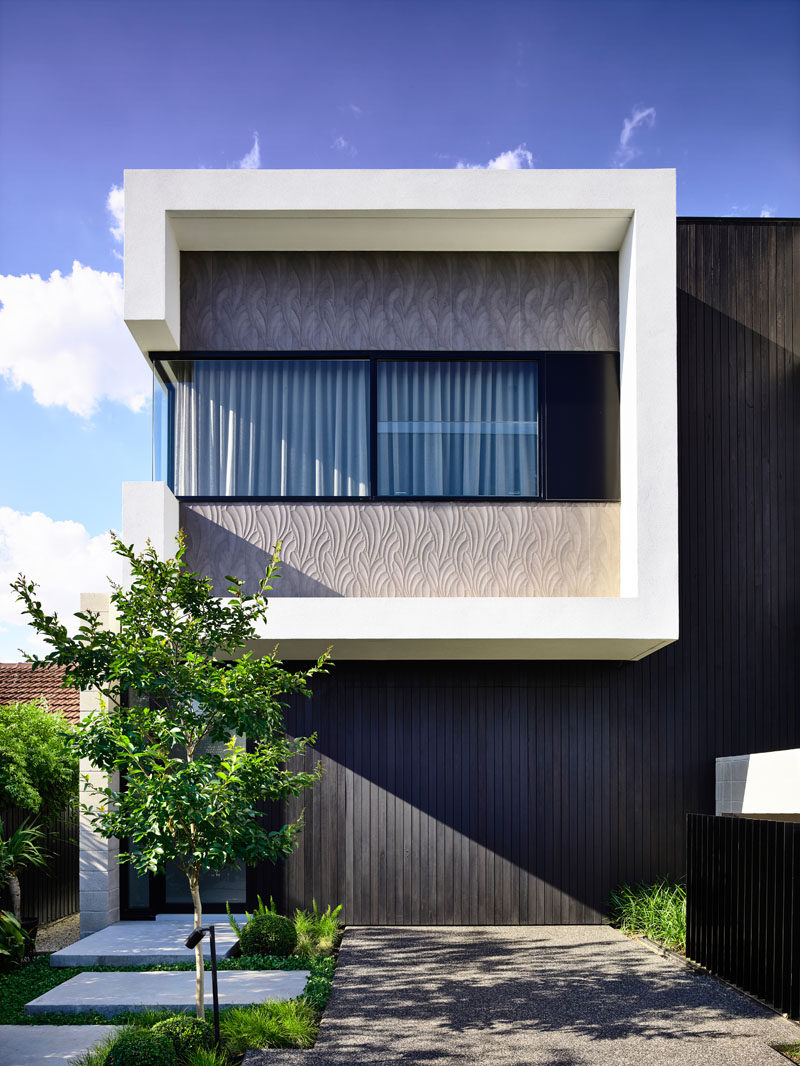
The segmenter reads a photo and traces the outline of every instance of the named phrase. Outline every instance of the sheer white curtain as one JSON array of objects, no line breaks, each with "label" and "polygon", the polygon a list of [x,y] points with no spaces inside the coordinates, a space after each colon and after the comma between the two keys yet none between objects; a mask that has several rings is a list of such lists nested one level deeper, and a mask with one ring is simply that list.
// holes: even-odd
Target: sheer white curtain
[{"label": "sheer white curtain", "polygon": [[536,362],[506,360],[444,361],[385,361],[378,362],[378,492],[385,496],[538,496],[538,383]]},{"label": "sheer white curtain", "polygon": [[254,360],[222,359],[180,364],[185,368],[174,384],[173,428],[175,493],[179,495],[238,496],[365,496],[369,490],[369,366],[365,360],[316,360],[304,359]]}]

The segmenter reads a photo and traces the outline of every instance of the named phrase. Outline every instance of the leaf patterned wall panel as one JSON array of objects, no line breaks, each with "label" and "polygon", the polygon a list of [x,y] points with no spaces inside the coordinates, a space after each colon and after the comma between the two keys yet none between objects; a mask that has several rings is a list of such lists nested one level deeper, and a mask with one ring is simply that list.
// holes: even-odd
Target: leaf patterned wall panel
[{"label": "leaf patterned wall panel", "polygon": [[218,594],[225,592],[227,573],[242,577],[253,590],[277,541],[282,541],[282,567],[273,596],[407,597],[512,596],[617,596],[619,592],[619,503],[500,504],[494,503],[370,503],[351,501],[343,504],[181,503],[181,524],[189,536],[188,566],[210,577]]},{"label": "leaf patterned wall panel", "polygon": [[182,252],[181,257],[181,348],[188,351],[217,350],[246,351],[272,350],[581,351],[618,351],[618,261],[616,253],[326,252]]}]

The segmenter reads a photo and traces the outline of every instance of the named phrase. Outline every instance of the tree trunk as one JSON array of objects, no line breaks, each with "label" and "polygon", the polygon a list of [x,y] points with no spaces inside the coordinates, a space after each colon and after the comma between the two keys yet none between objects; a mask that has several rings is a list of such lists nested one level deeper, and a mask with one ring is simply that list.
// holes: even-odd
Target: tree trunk
[{"label": "tree trunk", "polygon": [[[202,941],[195,946],[196,980],[196,1009],[197,1019],[205,1020],[204,983],[204,964],[203,945]],[[199,890],[199,876],[197,872],[193,872],[189,877],[189,883],[194,909],[194,929],[202,928],[202,905]]]},{"label": "tree trunk", "polygon": [[14,872],[9,875],[9,892],[13,914],[20,923],[22,920],[20,885],[18,877]]}]

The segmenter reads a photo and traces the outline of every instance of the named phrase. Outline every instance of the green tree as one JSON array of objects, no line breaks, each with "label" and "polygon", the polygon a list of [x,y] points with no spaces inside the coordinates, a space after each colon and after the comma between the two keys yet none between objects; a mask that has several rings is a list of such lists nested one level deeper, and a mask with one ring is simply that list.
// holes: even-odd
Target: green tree
[{"label": "green tree", "polygon": [[0,706],[0,808],[14,806],[31,812],[32,821],[44,828],[48,828],[59,815],[77,801],[78,787],[78,762],[70,743],[70,726],[61,713],[48,711],[44,699]]},{"label": "green tree", "polygon": [[[113,535],[113,550],[127,561],[131,577],[126,587],[112,584],[111,601],[118,629],[106,629],[94,612],[77,612],[80,624],[75,635],[41,607],[34,584],[21,574],[13,584],[33,627],[53,649],[42,657],[29,657],[34,667],[55,663],[65,668],[66,683],[80,689],[95,688],[101,695],[101,709],[84,719],[74,733],[77,751],[104,772],[124,774],[125,789],[94,787],[96,804],[82,808],[101,837],[128,840],[128,850],[119,856],[142,873],[163,871],[167,863],[175,863],[186,875],[193,904],[195,929],[203,925],[199,881],[202,872],[283,859],[294,850],[302,821],[267,829],[259,812],[260,801],[280,801],[311,786],[320,778],[321,766],[308,773],[289,768],[287,761],[303,754],[316,737],[292,738],[286,734],[283,714],[285,698],[294,693],[310,695],[310,678],[327,669],[328,653],[306,671],[290,672],[271,654],[256,658],[245,647],[259,636],[259,624],[266,620],[266,594],[277,568],[278,549],[254,595],[245,595],[241,580],[229,577],[228,599],[215,598],[210,581],[184,568],[184,536],[179,533],[176,557],[162,561],[150,545],[139,554]],[[195,948],[197,1015],[204,1018],[204,983],[202,944]],[[247,751],[235,741],[247,737]]]}]

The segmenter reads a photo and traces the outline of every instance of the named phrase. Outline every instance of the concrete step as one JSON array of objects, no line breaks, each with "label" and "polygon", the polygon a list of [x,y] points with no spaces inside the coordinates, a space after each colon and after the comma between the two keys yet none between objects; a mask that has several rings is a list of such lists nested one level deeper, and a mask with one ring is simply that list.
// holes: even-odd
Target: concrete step
[{"label": "concrete step", "polygon": [[[218,932],[221,925],[229,925],[227,912],[216,912],[204,911],[203,918],[203,925],[215,924]],[[184,913],[179,914],[173,913],[158,913],[153,920],[160,922],[192,921],[191,915]],[[234,913],[232,916],[237,923],[241,926],[247,923],[247,915],[243,913]]]},{"label": "concrete step", "polygon": [[[115,923],[52,954],[50,958],[50,966],[59,967],[154,965],[194,961],[194,950],[185,948],[184,942],[194,925],[190,915],[174,915],[155,921],[126,921]],[[229,922],[215,922],[215,928],[218,958],[226,958],[238,942]],[[210,959],[210,939],[207,934],[202,942],[205,959]]]},{"label": "concrete step", "polygon": [[[195,987],[195,973],[188,971],[174,972],[139,972],[81,973],[26,1004],[26,1013],[32,1015],[52,1013],[76,1013],[91,1011],[110,1017],[121,1012],[163,1009],[190,1011],[194,1009]],[[291,999],[301,995],[310,971],[225,971],[218,974],[220,1006],[243,1006],[270,1001]],[[207,971],[205,981],[205,999],[207,1010],[212,1007],[211,974]]]},{"label": "concrete step", "polygon": [[40,1025],[0,1025],[0,1066],[54,1066],[73,1062],[81,1055],[118,1031],[117,1027],[108,1025],[70,1026]]}]

